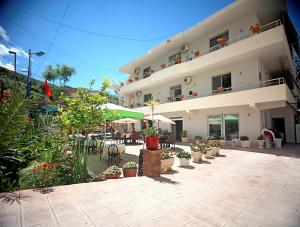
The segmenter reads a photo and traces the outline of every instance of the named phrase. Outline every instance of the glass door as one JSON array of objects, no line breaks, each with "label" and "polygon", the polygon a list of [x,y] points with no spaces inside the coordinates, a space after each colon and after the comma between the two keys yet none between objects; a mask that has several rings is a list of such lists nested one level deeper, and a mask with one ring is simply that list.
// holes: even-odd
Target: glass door
[{"label": "glass door", "polygon": [[214,137],[217,139],[219,139],[222,135],[222,115],[211,115],[208,120],[209,126],[209,136]]},{"label": "glass door", "polygon": [[171,86],[170,91],[171,101],[179,101],[179,96],[183,95],[182,94],[182,92],[181,85],[176,86],[172,87]]},{"label": "glass door", "polygon": [[239,138],[239,115],[237,114],[227,114],[225,115],[224,116],[224,122],[225,136],[226,140],[230,140],[230,141],[234,139]]}]

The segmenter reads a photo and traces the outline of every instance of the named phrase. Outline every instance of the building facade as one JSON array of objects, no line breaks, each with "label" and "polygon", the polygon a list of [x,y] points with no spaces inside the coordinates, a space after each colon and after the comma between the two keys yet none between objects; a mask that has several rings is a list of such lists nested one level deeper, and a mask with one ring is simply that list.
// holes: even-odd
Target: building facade
[{"label": "building facade", "polygon": [[150,114],[151,108],[145,105],[150,98],[155,98],[160,102],[154,109],[154,114],[161,114],[175,121],[176,125],[168,125],[160,124],[161,129],[176,132],[178,140],[180,131],[187,130],[190,141],[197,135],[204,137],[210,136],[221,137],[232,140],[241,136],[247,136],[252,140],[256,140],[262,128],[272,128],[283,134],[286,142],[292,143],[296,141],[297,106],[299,86],[294,63],[294,54],[299,54],[297,34],[287,14],[285,2],[281,0],[239,0],[230,5],[189,29],[170,38],[152,49],[148,53],[120,68],[121,71],[128,74],[128,80],[119,87],[120,101],[122,105]]}]

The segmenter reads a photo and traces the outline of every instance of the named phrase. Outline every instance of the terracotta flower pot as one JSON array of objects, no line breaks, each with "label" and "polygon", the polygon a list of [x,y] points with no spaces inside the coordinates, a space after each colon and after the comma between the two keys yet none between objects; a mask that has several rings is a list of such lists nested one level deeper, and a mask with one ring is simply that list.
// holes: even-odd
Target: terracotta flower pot
[{"label": "terracotta flower pot", "polygon": [[146,136],[146,146],[148,150],[156,150],[158,149],[159,141],[159,137],[157,136]]},{"label": "terracotta flower pot", "polygon": [[162,64],[160,65],[162,69],[165,68],[165,64]]},{"label": "terracotta flower pot", "polygon": [[144,150],[143,153],[143,172],[144,176],[151,177],[156,177],[160,176],[160,163],[161,155],[163,150]]},{"label": "terracotta flower pot", "polygon": [[136,177],[137,169],[138,168],[133,168],[131,169],[123,169],[123,176],[126,177]]},{"label": "terracotta flower pot", "polygon": [[121,173],[117,173],[115,174],[105,174],[105,178],[108,179],[116,179],[120,177]]},{"label": "terracotta flower pot", "polygon": [[194,52],[195,57],[201,56],[200,55],[200,51],[198,50]]},{"label": "terracotta flower pot", "polygon": [[219,45],[219,46],[224,47],[226,43],[226,39],[222,38],[218,39],[217,41]]}]

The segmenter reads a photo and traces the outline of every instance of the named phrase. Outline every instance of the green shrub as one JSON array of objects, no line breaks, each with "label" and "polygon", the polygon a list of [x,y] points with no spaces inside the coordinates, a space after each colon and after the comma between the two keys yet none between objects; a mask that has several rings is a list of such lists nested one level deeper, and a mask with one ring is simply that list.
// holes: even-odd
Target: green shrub
[{"label": "green shrub", "polygon": [[176,153],[178,154],[176,156],[180,159],[191,159],[191,154],[185,151],[181,151]]},{"label": "green shrub", "polygon": [[180,134],[181,137],[187,137],[187,130],[183,130]]},{"label": "green shrub", "polygon": [[172,150],[172,148],[165,148],[165,150],[164,148],[161,156],[161,160],[163,160],[168,159],[173,157]]},{"label": "green shrub", "polygon": [[148,128],[144,129],[144,132],[145,136],[157,136],[158,134],[158,130],[154,127],[146,127]]},{"label": "green shrub", "polygon": [[121,173],[121,171],[119,167],[115,166],[110,166],[112,167],[108,167],[103,173],[103,174],[108,175],[112,175]]},{"label": "green shrub", "polygon": [[127,163],[123,165],[123,170],[126,169],[136,169],[137,167],[137,166],[136,162],[127,162]]}]

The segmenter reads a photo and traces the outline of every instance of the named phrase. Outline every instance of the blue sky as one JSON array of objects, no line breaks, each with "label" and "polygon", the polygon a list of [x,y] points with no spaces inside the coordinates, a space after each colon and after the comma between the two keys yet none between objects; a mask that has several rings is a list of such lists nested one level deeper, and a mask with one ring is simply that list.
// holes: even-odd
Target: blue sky
[{"label": "blue sky", "polygon": [[[190,27],[233,2],[232,0],[153,0],[91,0],[87,1],[73,0],[53,0],[49,1],[35,0],[8,0],[1,3],[0,8],[0,32],[3,39],[0,40],[0,63],[10,68],[13,60],[12,56],[3,53],[10,48],[18,47],[17,70],[26,70],[28,63],[25,51],[31,48],[33,52],[42,51],[48,53],[42,57],[33,57],[33,77],[40,80],[43,71],[48,64],[65,64],[75,67],[76,73],[68,84],[75,87],[88,87],[88,82],[93,78],[99,84],[102,79],[106,75],[115,80],[125,80],[128,75],[118,72],[118,68],[146,52],[151,48],[169,37]],[[295,1],[287,0],[291,18],[295,24],[298,31],[300,31],[299,4],[297,7]],[[115,38],[81,32],[70,28],[70,26],[80,28],[84,30],[115,37]],[[58,27],[61,21],[62,26]]]}]

